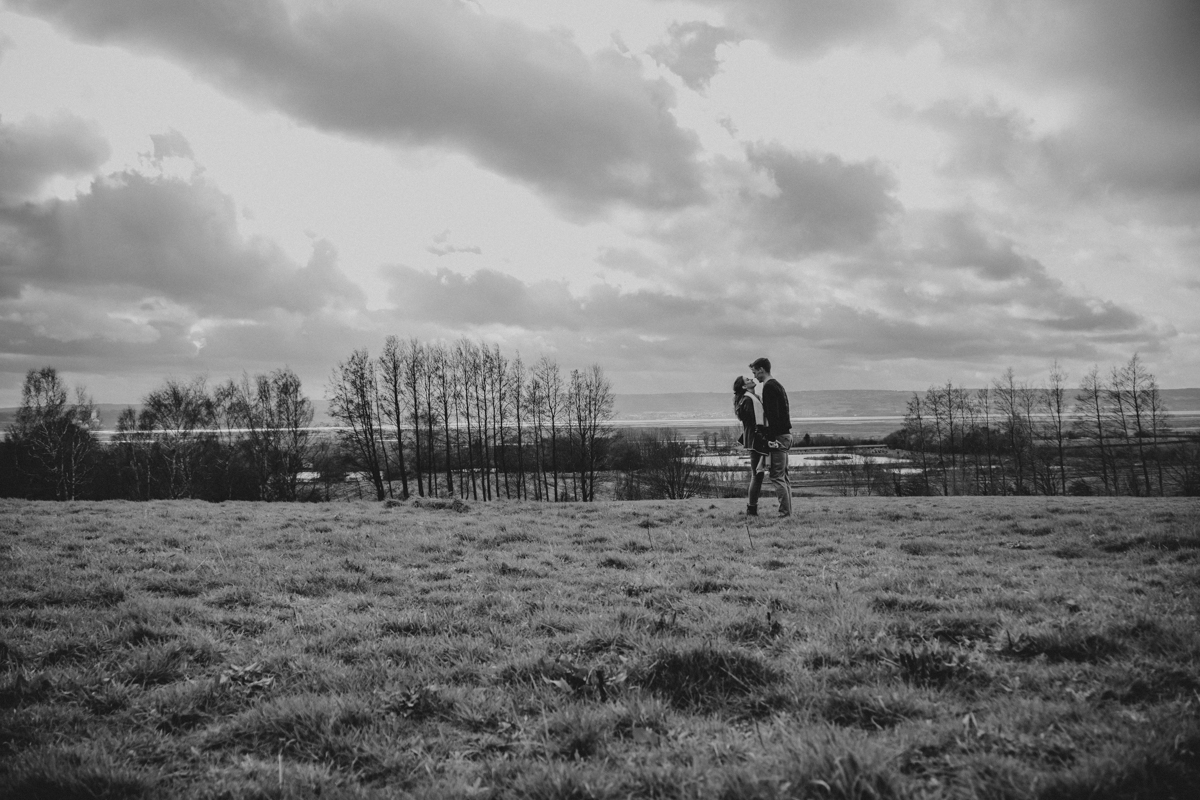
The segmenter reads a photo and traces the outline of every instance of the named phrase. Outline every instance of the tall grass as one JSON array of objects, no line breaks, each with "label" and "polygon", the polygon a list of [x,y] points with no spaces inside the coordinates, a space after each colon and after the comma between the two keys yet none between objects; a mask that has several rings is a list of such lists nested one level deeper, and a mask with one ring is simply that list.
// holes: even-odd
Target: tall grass
[{"label": "tall grass", "polygon": [[1200,507],[1197,501],[1071,498],[799,499],[794,518],[745,521],[736,500],[546,506],[518,502],[454,508],[409,504],[276,505],[176,503],[0,503],[0,798],[658,797],[669,798],[1200,798]]}]

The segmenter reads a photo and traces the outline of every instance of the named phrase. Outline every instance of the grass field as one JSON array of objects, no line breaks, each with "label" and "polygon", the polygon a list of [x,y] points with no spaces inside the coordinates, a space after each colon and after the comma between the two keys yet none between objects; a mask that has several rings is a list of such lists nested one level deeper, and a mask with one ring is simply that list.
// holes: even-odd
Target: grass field
[{"label": "grass field", "polygon": [[986,498],[819,498],[798,500],[796,518],[743,521],[739,500],[559,505],[500,503],[456,508],[399,504],[0,503],[0,798],[656,797],[663,798],[1200,798],[1200,501],[1180,499]]}]

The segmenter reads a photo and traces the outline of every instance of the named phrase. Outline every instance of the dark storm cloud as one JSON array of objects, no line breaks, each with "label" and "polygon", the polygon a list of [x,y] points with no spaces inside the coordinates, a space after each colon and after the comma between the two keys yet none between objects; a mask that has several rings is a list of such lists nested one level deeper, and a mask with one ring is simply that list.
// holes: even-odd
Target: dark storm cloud
[{"label": "dark storm cloud", "polygon": [[648,52],[657,62],[664,65],[681,78],[688,87],[696,91],[703,91],[719,70],[720,64],[716,57],[716,48],[722,44],[738,41],[740,37],[732,31],[703,22],[673,23],[668,30],[668,42],[651,48]]},{"label": "dark storm cloud", "polygon": [[60,176],[72,177],[91,173],[109,157],[109,147],[94,124],[72,116],[61,116],[49,119],[29,118],[17,123],[0,122],[0,205],[14,204],[33,196],[49,179]]},{"label": "dark storm cloud", "polygon": [[231,316],[252,315],[260,309],[275,307],[296,312],[311,312],[336,299],[357,300],[361,294],[337,269],[331,248],[319,243],[308,265],[298,269],[274,243],[243,237],[237,229],[236,211],[230,198],[200,179],[185,181],[126,172],[94,181],[90,191],[75,198],[0,209],[0,294],[12,295],[29,288],[76,293],[143,293],[161,295],[205,315]]},{"label": "dark storm cloud", "polygon": [[750,164],[768,175],[778,191],[775,195],[754,194],[745,197],[749,231],[758,246],[775,257],[786,258],[816,251],[855,247],[869,242],[894,214],[902,209],[892,194],[896,182],[881,165],[873,162],[848,163],[833,155],[800,154],[775,145],[751,145],[745,150]]},{"label": "dark storm cloud", "polygon": [[280,0],[245,0],[197,3],[192,0],[12,0],[12,9],[43,17],[89,41],[120,44],[164,54],[187,64],[229,92],[276,107],[315,127],[392,145],[442,145],[464,149],[489,168],[541,189],[575,213],[592,212],[614,200],[650,208],[678,207],[701,199],[694,136],[680,129],[671,114],[672,92],[663,82],[642,79],[636,61],[612,51],[589,58],[564,35],[534,32],[518,24],[474,12],[452,0],[394,3],[317,4],[296,12]]}]

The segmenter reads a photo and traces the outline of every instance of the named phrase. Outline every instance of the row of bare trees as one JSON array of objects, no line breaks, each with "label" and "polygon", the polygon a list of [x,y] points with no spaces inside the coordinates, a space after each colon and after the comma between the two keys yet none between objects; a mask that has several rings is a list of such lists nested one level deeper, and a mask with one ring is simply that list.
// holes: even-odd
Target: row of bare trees
[{"label": "row of bare trees", "polygon": [[8,454],[2,472],[11,494],[54,500],[73,500],[84,496],[94,473],[95,430],[99,423],[94,404],[83,388],[76,388],[74,402],[68,402],[68,388],[52,367],[28,371],[22,390],[22,401],[5,443]]},{"label": "row of bare trees", "polygon": [[301,474],[311,460],[314,444],[312,435],[313,405],[303,393],[300,379],[287,367],[269,373],[228,381],[209,390],[205,377],[189,380],[169,379],[145,397],[139,411],[127,407],[117,420],[114,449],[128,495],[138,499],[199,497],[210,499],[302,500]]},{"label": "row of bare trees", "polygon": [[1197,443],[1171,434],[1167,407],[1154,377],[1136,353],[1127,363],[1102,374],[1097,366],[1087,373],[1073,392],[1056,361],[1042,386],[1017,381],[1011,368],[983,389],[969,390],[948,383],[915,395],[909,400],[903,429],[887,439],[890,446],[913,451],[919,477],[907,480],[907,491],[947,494],[1059,494],[1154,495],[1196,493]]},{"label": "row of bare trees", "polygon": [[34,498],[65,500],[84,498],[170,499],[174,498],[284,500],[302,499],[306,490],[299,477],[313,456],[312,404],[303,393],[300,380],[290,369],[228,381],[210,390],[203,376],[191,380],[169,379],[144,397],[140,409],[126,408],[121,413],[110,441],[102,442],[97,433],[101,423],[91,398],[78,388],[75,403],[67,403],[67,388],[53,367],[28,372],[20,406],[4,445],[6,456],[0,469],[0,492]]},{"label": "row of bare trees", "polygon": [[335,366],[328,385],[329,413],[340,427],[339,436],[345,452],[380,500],[390,497],[455,497],[488,500],[501,497],[550,501],[595,500],[598,474],[605,455],[614,400],[610,381],[598,365],[564,374],[556,362],[544,356],[530,366],[519,355],[509,358],[495,345],[463,338],[451,344],[393,337],[387,338],[381,354],[374,358],[363,348]]}]

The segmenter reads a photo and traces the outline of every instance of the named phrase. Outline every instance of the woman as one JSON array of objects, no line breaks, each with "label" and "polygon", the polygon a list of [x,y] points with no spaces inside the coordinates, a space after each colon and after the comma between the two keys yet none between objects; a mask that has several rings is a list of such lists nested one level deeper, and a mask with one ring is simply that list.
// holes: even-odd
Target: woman
[{"label": "woman", "polygon": [[739,375],[735,380],[733,386],[734,397],[733,402],[735,416],[742,423],[743,431],[738,440],[750,453],[750,461],[751,475],[748,496],[746,514],[750,516],[757,516],[757,505],[765,473],[765,468],[769,454],[767,437],[764,435],[766,423],[761,400],[754,392],[755,381]]}]

